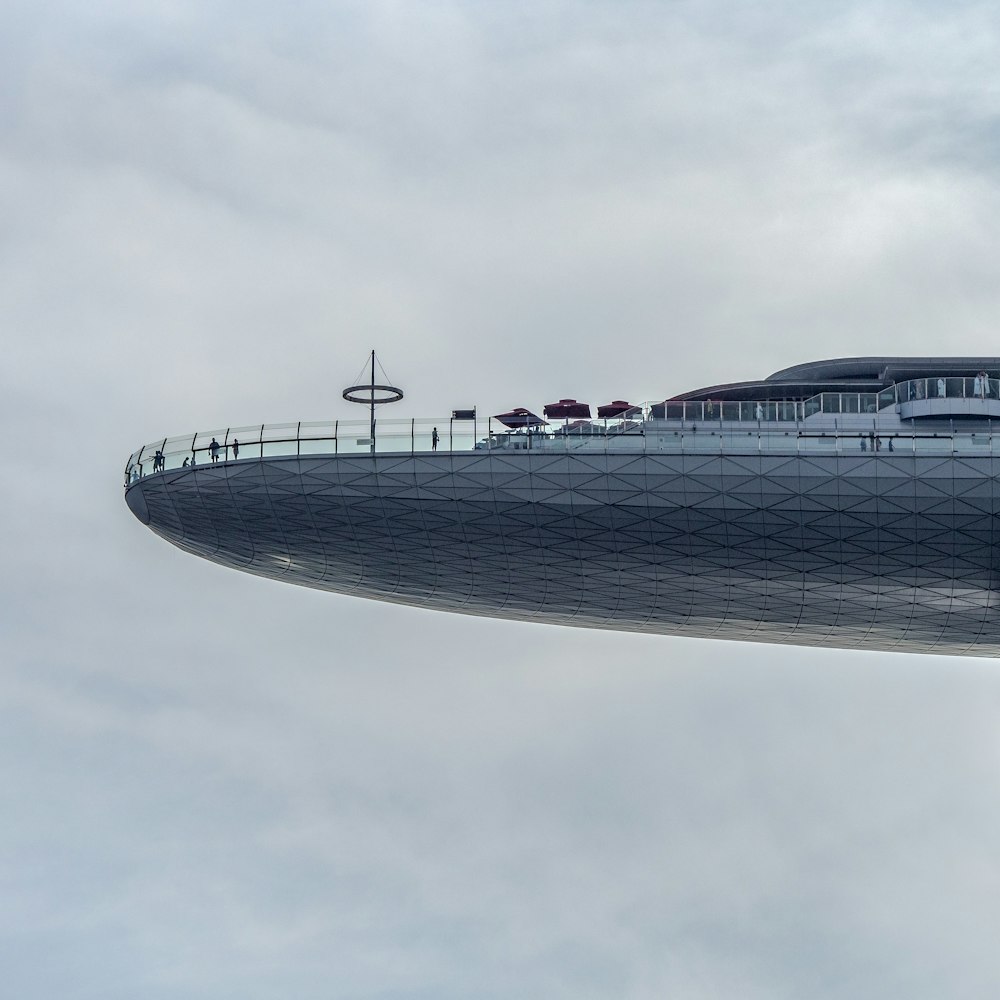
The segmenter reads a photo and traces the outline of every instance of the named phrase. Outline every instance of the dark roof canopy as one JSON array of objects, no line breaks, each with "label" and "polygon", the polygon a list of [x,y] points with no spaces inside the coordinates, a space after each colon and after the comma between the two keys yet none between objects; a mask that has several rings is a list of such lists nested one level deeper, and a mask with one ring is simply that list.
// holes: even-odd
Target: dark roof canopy
[{"label": "dark roof canopy", "polygon": [[548,423],[524,407],[517,407],[512,410],[499,415],[495,415],[494,419],[496,419],[506,426],[511,427],[529,427],[542,425]]},{"label": "dark roof canopy", "polygon": [[613,418],[619,416],[641,412],[641,408],[622,400],[615,400],[610,403],[598,407],[598,418]]},{"label": "dark roof canopy", "polygon": [[769,376],[766,381],[806,383],[847,380],[880,381],[884,386],[902,380],[940,375],[959,375],[974,374],[980,370],[1000,370],[1000,357],[866,357],[861,358],[844,358],[805,363],[781,370]]},{"label": "dark roof canopy", "polygon": [[543,410],[544,416],[551,419],[557,419],[590,418],[591,414],[590,404],[579,402],[573,399],[561,399],[556,403],[546,404]]},{"label": "dark roof canopy", "polygon": [[674,400],[711,400],[804,399],[822,392],[876,392],[895,383],[917,378],[945,376],[972,376],[981,370],[1000,376],[1000,357],[868,357],[826,360],[797,365],[772,374],[767,379],[716,385],[679,394],[670,398]]}]

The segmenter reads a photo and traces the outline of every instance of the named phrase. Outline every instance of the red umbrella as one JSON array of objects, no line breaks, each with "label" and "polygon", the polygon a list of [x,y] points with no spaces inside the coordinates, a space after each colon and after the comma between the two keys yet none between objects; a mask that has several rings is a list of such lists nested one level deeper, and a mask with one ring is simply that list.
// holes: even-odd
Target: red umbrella
[{"label": "red umbrella", "polygon": [[510,428],[539,426],[548,423],[522,406],[512,410],[494,417],[506,426]]},{"label": "red umbrella", "polygon": [[598,418],[604,419],[617,417],[630,414],[630,411],[639,412],[640,408],[622,400],[616,400],[608,404],[604,405],[598,407]]},{"label": "red umbrella", "polygon": [[557,403],[547,404],[543,411],[545,416],[552,419],[567,419],[590,418],[591,414],[590,404],[578,402],[573,399],[561,399]]}]

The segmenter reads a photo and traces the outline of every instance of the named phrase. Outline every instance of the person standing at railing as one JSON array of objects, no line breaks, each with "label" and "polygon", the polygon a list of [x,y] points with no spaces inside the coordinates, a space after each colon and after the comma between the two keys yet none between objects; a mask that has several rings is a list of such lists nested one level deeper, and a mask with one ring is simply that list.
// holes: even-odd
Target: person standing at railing
[{"label": "person standing at railing", "polygon": [[440,438],[439,437],[438,429],[435,426],[432,430],[432,436],[431,440],[432,446],[432,451],[436,452]]},{"label": "person standing at railing", "polygon": [[239,444],[238,439],[234,438],[233,440],[232,447],[233,459],[236,460],[238,459],[239,449]]},{"label": "person standing at railing", "polygon": [[214,435],[209,446],[210,453],[212,462],[215,463],[218,461],[220,449],[220,446]]}]

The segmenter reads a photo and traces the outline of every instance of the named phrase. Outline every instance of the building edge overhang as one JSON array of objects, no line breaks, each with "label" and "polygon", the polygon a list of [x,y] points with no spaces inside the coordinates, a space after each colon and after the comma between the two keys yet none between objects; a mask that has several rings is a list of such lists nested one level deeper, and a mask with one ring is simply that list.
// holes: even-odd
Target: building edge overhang
[{"label": "building edge overhang", "polygon": [[[588,497],[588,506],[534,494],[497,504],[497,482],[474,479],[450,496],[438,488],[419,494],[426,456],[278,456],[183,468],[143,479],[125,493],[131,512],[161,537],[189,553],[231,569],[332,592],[445,611],[627,631],[813,645],[990,656],[1000,647],[990,612],[996,610],[988,548],[959,539],[988,529],[989,509],[974,515],[982,524],[973,527],[967,513],[943,514],[941,508],[949,484],[957,504],[956,479],[949,475],[923,499],[930,547],[915,544],[897,552],[891,532],[871,531],[868,542],[849,542],[813,525],[818,510],[854,521],[857,495],[841,485],[869,477],[875,503],[881,496],[898,503],[900,477],[914,482],[907,495],[920,496],[921,473],[906,457],[881,450],[876,458],[853,450],[845,467],[842,456],[828,456],[823,489],[785,468],[788,490],[808,498],[808,505],[783,506],[778,516],[785,531],[791,510],[806,517],[795,533],[801,553],[777,558],[766,537],[748,535],[740,523],[746,511],[770,509],[767,488],[775,469],[762,463],[755,474],[740,460],[703,493],[691,494],[687,478],[706,474],[702,455],[653,471],[653,480],[630,489],[647,495],[625,516],[649,520],[648,537],[665,540],[659,557],[650,563],[644,548],[621,547],[615,520],[603,526],[605,544],[593,545],[595,521],[583,511],[612,501]],[[439,520],[426,516],[442,505],[484,496],[489,500],[475,510],[476,531],[464,517]],[[724,511],[736,530],[702,535],[687,508]],[[402,482],[396,470],[381,483],[356,467],[384,458],[409,462]],[[605,560],[563,589],[573,597],[561,603],[551,581],[591,559]],[[688,535],[706,563],[698,566],[666,557]],[[840,609],[848,599],[871,610],[871,620],[847,621]],[[942,519],[954,518],[957,549],[941,553]],[[536,603],[510,602],[532,575],[539,588]],[[298,486],[267,471],[277,464],[298,466]],[[564,497],[575,486],[567,470],[549,471],[566,481],[550,485]],[[594,585],[597,569],[616,590],[608,601]],[[453,478],[463,471],[442,454],[433,459]],[[542,512],[525,537],[525,521],[536,504]],[[651,564],[663,569],[650,590],[647,574]],[[650,504],[675,489],[679,503]],[[868,463],[879,462],[890,475],[869,475]],[[976,587],[983,593],[979,604],[968,603]],[[532,456],[524,452],[517,464],[528,467]],[[506,469],[507,477],[519,477],[526,469]],[[401,484],[412,492],[404,500],[396,492]],[[579,520],[587,540],[569,527]],[[474,579],[488,583],[479,590],[468,589]],[[591,545],[586,561],[579,557],[583,544]],[[553,561],[539,574],[537,560]]]},{"label": "building edge overhang", "polygon": [[148,508],[143,490],[141,487],[142,479],[138,482],[131,484],[126,488],[125,497],[126,503],[133,515],[143,524],[149,526],[151,522],[151,517]]}]

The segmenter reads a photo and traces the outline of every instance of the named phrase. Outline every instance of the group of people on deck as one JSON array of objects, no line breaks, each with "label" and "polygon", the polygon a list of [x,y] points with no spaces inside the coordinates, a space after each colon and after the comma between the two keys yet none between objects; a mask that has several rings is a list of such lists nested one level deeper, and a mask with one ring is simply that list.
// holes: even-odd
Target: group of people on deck
[{"label": "group of people on deck", "polygon": [[[207,448],[212,463],[218,462],[223,448],[231,449],[233,460],[238,459],[240,447],[238,439],[234,438],[231,443],[222,446],[214,436]],[[165,470],[165,456],[162,450],[157,449],[153,458],[153,472],[160,472]],[[193,449],[191,455],[184,458],[181,468],[197,466],[196,453]],[[130,480],[134,482],[141,476],[141,464],[133,468]]]}]

